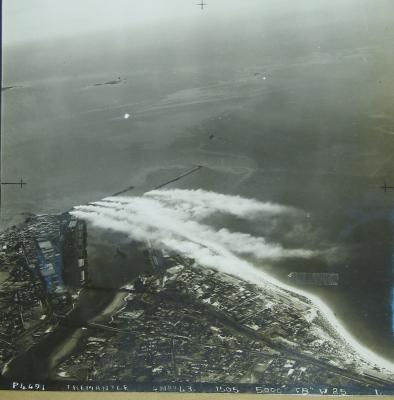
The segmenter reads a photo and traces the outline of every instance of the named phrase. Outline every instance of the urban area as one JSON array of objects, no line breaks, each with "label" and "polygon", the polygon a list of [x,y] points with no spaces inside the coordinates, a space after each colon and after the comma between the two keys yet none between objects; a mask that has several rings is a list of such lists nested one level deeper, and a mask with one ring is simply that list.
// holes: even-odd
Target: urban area
[{"label": "urban area", "polygon": [[[59,356],[49,375],[52,380],[87,382],[119,381],[167,383],[174,382],[207,382],[291,384],[357,385],[379,387],[393,384],[393,377],[384,370],[361,359],[335,331],[317,308],[307,299],[269,283],[257,285],[207,267],[195,264],[193,260],[155,248],[147,242],[145,253],[151,269],[128,284],[113,291],[113,297],[99,314],[79,323],[72,335],[75,343]],[[37,345],[45,338],[64,328],[64,322],[78,305],[82,293],[89,288],[89,273],[86,224],[66,213],[59,215],[30,216],[22,226],[14,227],[1,234],[0,297],[0,361],[4,371],[11,360]]]}]

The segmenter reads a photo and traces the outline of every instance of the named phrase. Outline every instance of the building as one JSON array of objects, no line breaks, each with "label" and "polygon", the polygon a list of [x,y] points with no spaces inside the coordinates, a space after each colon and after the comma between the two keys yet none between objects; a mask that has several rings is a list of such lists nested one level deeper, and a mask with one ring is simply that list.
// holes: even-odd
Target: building
[{"label": "building", "polygon": [[339,282],[339,273],[318,273],[296,272],[291,272],[288,276],[289,280],[296,284],[303,285],[326,286],[337,286]]},{"label": "building", "polygon": [[87,235],[85,222],[77,219],[72,216],[65,230],[64,234],[63,247],[62,251],[66,277],[66,284],[72,287],[80,287],[88,284],[88,272],[87,253],[86,249],[87,243]]},{"label": "building", "polygon": [[46,286],[47,291],[52,292],[64,292],[65,289],[62,275],[63,267],[62,257],[56,247],[49,240],[41,241],[37,241],[38,255],[38,267],[40,274],[44,281]]}]

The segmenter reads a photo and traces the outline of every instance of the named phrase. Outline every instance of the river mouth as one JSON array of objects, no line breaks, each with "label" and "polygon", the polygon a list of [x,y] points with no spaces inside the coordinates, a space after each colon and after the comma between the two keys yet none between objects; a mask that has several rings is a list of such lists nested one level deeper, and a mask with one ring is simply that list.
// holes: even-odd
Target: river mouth
[{"label": "river mouth", "polygon": [[[47,380],[66,380],[53,373],[57,366],[74,352],[78,351],[78,345],[86,334],[86,324],[90,321],[99,318],[118,296],[121,287],[133,281],[138,275],[152,272],[152,267],[144,251],[144,244],[132,242],[128,236],[109,230],[105,230],[88,224],[87,229],[88,234],[87,245],[89,272],[89,286],[81,290],[75,309],[64,319],[60,322],[55,331],[44,338],[41,342],[13,360],[8,365],[3,377]],[[326,301],[332,309],[339,320],[352,331],[356,327],[366,328],[365,322],[371,319],[353,319],[351,324],[345,324],[356,307],[375,307],[369,303],[356,304],[358,296],[356,290],[362,290],[361,286],[354,289],[354,298],[347,292],[362,257],[352,257],[353,261],[349,263],[348,277],[342,275],[341,286],[332,288],[313,288],[308,291]],[[386,221],[383,214],[364,219],[361,223],[361,234],[357,228],[360,224],[346,230],[346,236],[350,244],[354,241],[359,242],[360,238],[369,242],[369,250],[376,249],[370,257],[377,257],[382,247],[381,237],[388,237],[391,231],[390,223],[386,227],[387,231],[381,232],[382,220]],[[292,260],[276,264],[272,268],[262,265],[264,272],[277,277],[285,283],[288,272],[294,269],[308,271],[311,267],[315,271],[339,270],[341,263],[329,267],[323,262],[317,265],[315,260],[299,261]],[[370,350],[378,352],[392,338],[382,335],[383,346],[369,346]],[[221,226],[231,226],[234,222],[217,217],[215,223]],[[355,336],[365,342],[374,340],[367,336],[372,332],[365,332],[363,337],[359,334]],[[370,234],[375,229],[376,242],[370,240]],[[389,283],[390,277],[383,277],[378,281]],[[350,305],[348,309],[342,306],[344,302]],[[390,260],[390,254],[388,253],[386,262]],[[368,222],[368,229],[362,228]],[[358,245],[356,251],[363,251]],[[377,321],[382,316],[376,314]],[[391,241],[385,244],[389,248]],[[382,273],[388,272],[383,268]],[[375,278],[378,271],[374,271]],[[363,270],[368,273],[368,268]],[[262,229],[260,225],[257,230]],[[373,280],[373,275],[369,280]]]},{"label": "river mouth", "polygon": [[44,380],[52,378],[52,371],[54,367],[64,359],[70,355],[76,348],[80,339],[85,332],[80,329],[90,320],[100,314],[102,310],[110,304],[117,292],[109,289],[92,289],[86,288],[81,291],[78,303],[73,311],[63,320],[57,325],[56,330],[48,335],[36,345],[32,347],[25,352],[13,359],[8,363],[3,375],[5,378],[22,379],[33,379]]},{"label": "river mouth", "polygon": [[119,288],[131,282],[140,274],[149,272],[151,268],[142,249],[142,245],[131,241],[122,235],[118,235],[113,232],[103,231],[88,224],[87,231],[87,244],[89,271],[89,285],[81,289],[75,308],[64,318],[60,320],[54,331],[50,333],[37,344],[8,362],[3,374],[4,378],[23,379],[36,379],[40,380],[53,379],[58,380],[62,378],[53,375],[54,368],[63,360],[70,356],[77,348],[82,337],[87,334],[86,326],[88,322],[101,317],[103,312],[118,296]]},{"label": "river mouth", "polygon": [[[329,263],[324,260],[285,260],[272,265],[263,264],[257,267],[288,284],[292,284],[288,279],[288,274],[295,271],[310,272],[339,272],[340,276],[339,285],[334,287],[300,287],[325,301],[337,317],[355,338],[377,353],[389,358],[392,340],[388,294],[391,287],[390,269],[385,266],[391,265],[391,247],[392,227],[387,218],[390,213],[383,207],[380,213],[362,213],[362,217],[354,218],[343,213],[325,215],[326,209],[316,209],[310,201],[309,208],[312,216],[308,220],[314,230],[316,226],[325,226],[325,232],[323,236],[327,242],[344,244],[349,251],[344,259],[340,257]],[[68,319],[38,345],[11,362],[5,376],[47,379],[60,379],[52,374],[52,370],[76,348],[83,332],[82,328],[86,322],[100,315],[105,308],[113,301],[120,287],[129,283],[139,275],[151,271],[151,266],[144,252],[144,244],[132,242],[126,235],[109,230],[104,230],[88,224],[88,234],[87,245],[89,272],[89,286],[81,292],[78,304]],[[265,195],[275,203],[279,201],[272,175],[255,173],[241,180],[242,190],[247,191],[253,196],[253,189],[260,184],[266,188]],[[268,229],[261,224],[242,223],[238,220],[224,219],[218,215],[212,219],[217,228],[223,227],[264,236]],[[294,238],[283,234],[286,228],[293,225],[284,220],[276,223],[275,228],[268,234],[272,241],[281,241],[287,245],[294,245]],[[205,168],[204,179],[209,182],[217,182],[224,171]],[[187,178],[185,182],[179,182],[176,186],[197,187],[201,184],[201,173]],[[292,199],[291,190],[288,198],[281,198],[281,203],[289,204]],[[312,245],[315,239],[312,235],[303,245]],[[161,181],[160,172],[156,171],[153,181]],[[373,270],[368,267],[375,263],[381,267]],[[222,185],[226,186],[227,182],[222,180]],[[294,226],[302,226],[298,221]],[[378,288],[370,286],[374,282]],[[307,200],[306,192],[303,199]],[[168,176],[168,170],[163,175]],[[65,351],[63,347],[70,349]]]}]

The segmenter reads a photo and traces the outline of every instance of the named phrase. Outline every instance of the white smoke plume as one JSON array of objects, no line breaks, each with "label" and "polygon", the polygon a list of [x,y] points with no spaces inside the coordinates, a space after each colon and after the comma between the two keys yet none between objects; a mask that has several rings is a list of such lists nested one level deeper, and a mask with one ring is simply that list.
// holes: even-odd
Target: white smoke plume
[{"label": "white smoke plume", "polygon": [[122,233],[137,241],[151,241],[154,246],[166,248],[193,259],[200,265],[214,268],[260,285],[273,285],[303,296],[316,306],[333,327],[358,353],[374,364],[385,367],[390,371],[394,371],[394,364],[379,356],[358,342],[335,316],[331,309],[321,299],[302,290],[290,286],[255,268],[252,264],[237,255],[247,254],[259,259],[272,260],[288,257],[298,257],[309,258],[317,254],[313,251],[302,249],[285,249],[279,244],[268,243],[264,238],[237,232],[231,232],[224,228],[216,230],[206,222],[209,217],[219,212],[242,218],[262,218],[281,214],[298,212],[297,210],[279,205],[260,202],[256,200],[197,190],[158,190],[147,193],[141,197],[110,197],[88,205],[75,207],[71,214],[91,222],[96,226]]},{"label": "white smoke plume", "polygon": [[174,209],[181,210],[190,214],[192,218],[201,219],[207,217],[215,213],[220,213],[232,215],[243,218],[250,219],[260,216],[276,215],[286,213],[295,212],[293,208],[267,202],[262,202],[252,199],[243,198],[239,196],[228,195],[212,192],[208,192],[200,189],[196,190],[187,190],[175,189],[173,190],[156,190],[146,193],[145,196],[151,198],[159,200],[163,204],[167,205]]},{"label": "white smoke plume", "polygon": [[[281,245],[269,243],[263,238],[249,235],[244,233],[232,232],[224,228],[217,230],[206,224],[201,223],[200,219],[209,217],[219,211],[239,217],[248,218],[252,216],[284,213],[293,211],[283,206],[260,202],[235,196],[227,196],[210,192],[181,190],[152,191],[141,197],[112,197],[84,206],[76,207],[73,213],[77,217],[89,220],[94,224],[103,228],[112,229],[126,234],[136,241],[145,241],[149,240],[157,246],[166,248],[194,259],[200,264],[216,268],[220,265],[228,265],[234,254],[245,254],[261,260],[274,260],[292,257],[298,257],[309,258],[316,254],[312,251],[301,249],[285,249]],[[237,258],[236,264],[241,268],[240,262]],[[179,201],[175,200],[179,195]]]},{"label": "white smoke plume", "polygon": [[314,304],[342,337],[348,343],[361,355],[373,363],[394,371],[394,364],[379,356],[358,342],[335,316],[331,309],[318,297],[290,286],[257,269],[250,263],[238,256],[248,254],[257,259],[268,261],[289,257],[309,258],[318,254],[314,251],[303,249],[285,249],[279,244],[268,243],[263,237],[255,237],[245,233],[233,232],[223,228],[216,231],[206,220],[218,212],[248,219],[262,218],[289,213],[298,213],[295,209],[271,203],[263,203],[256,200],[197,190],[154,190],[141,197],[110,197],[88,205],[75,207],[71,214],[79,218],[88,220],[98,227],[124,233],[135,241],[151,241],[154,246],[166,248],[195,260],[197,264],[213,268],[239,277],[263,286],[269,284],[302,295]]}]

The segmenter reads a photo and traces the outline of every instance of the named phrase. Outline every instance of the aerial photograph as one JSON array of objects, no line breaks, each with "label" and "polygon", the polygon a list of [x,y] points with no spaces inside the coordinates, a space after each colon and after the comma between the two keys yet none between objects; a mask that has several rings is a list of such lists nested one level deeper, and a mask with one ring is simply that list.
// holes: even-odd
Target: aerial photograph
[{"label": "aerial photograph", "polygon": [[383,0],[2,0],[0,231],[0,388],[24,391],[234,393],[322,395],[394,394],[394,1]]}]

